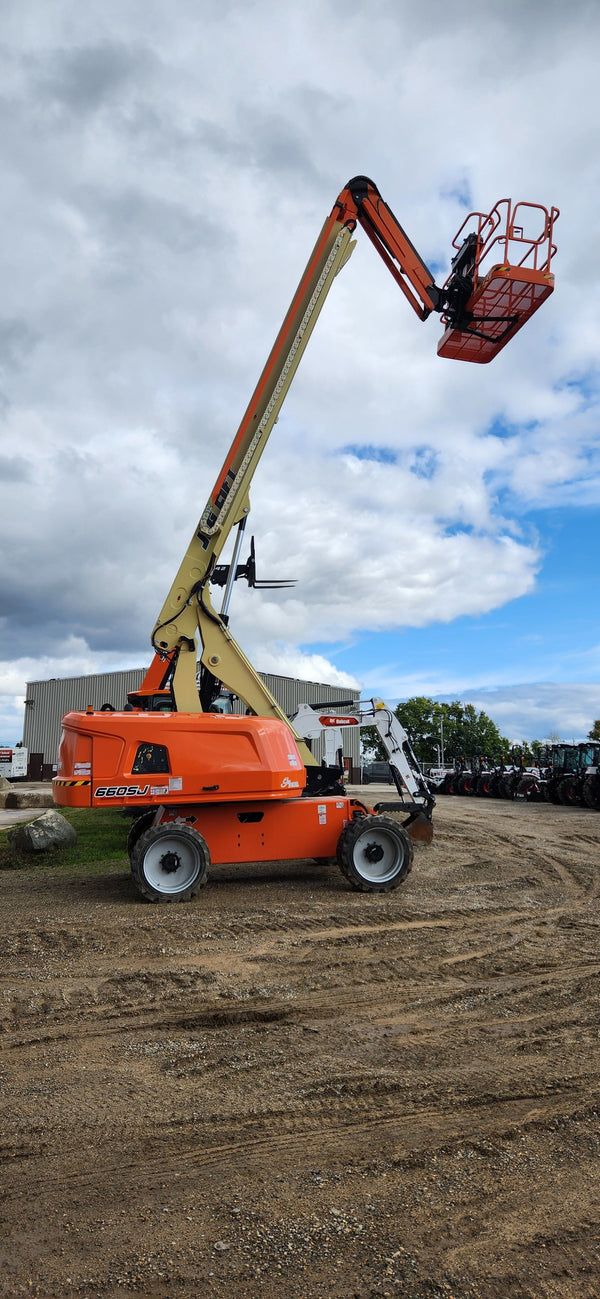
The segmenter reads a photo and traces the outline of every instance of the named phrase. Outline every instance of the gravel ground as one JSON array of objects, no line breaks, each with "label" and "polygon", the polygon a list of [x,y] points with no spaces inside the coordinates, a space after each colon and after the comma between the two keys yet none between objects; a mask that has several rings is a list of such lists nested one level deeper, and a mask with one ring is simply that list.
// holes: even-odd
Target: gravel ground
[{"label": "gravel ground", "polygon": [[600,921],[596,911],[600,858],[600,815],[584,809],[440,798],[433,846],[416,850],[414,871],[392,895],[355,895],[334,866],[306,862],[216,867],[204,892],[189,905],[156,907],[138,900],[124,864],[108,874],[66,876],[44,869],[1,873],[2,941],[0,962],[2,1223],[0,1295],[101,1299],[140,1295],[157,1299],[244,1298],[357,1299],[404,1295],[412,1299],[543,1299],[600,1295],[599,1064]]}]

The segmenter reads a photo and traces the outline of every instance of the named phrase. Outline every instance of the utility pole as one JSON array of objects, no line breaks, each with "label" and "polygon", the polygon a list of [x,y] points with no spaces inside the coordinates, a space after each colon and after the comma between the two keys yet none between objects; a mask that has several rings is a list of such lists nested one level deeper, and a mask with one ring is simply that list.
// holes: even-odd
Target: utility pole
[{"label": "utility pole", "polygon": [[444,746],[443,723],[443,714],[444,713],[440,712],[440,729],[441,751],[441,765],[443,768],[445,764],[444,759]]}]

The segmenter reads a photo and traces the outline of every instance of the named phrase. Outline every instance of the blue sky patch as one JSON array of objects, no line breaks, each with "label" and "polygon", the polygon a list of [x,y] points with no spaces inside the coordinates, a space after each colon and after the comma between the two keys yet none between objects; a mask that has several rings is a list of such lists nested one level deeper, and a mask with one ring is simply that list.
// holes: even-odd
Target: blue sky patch
[{"label": "blue sky patch", "polygon": [[440,190],[440,196],[444,199],[453,199],[462,207],[469,211],[473,210],[473,202],[470,185],[465,176],[452,185],[445,187]]},{"label": "blue sky patch", "polygon": [[426,479],[431,479],[434,477],[439,460],[439,454],[432,448],[427,446],[423,446],[416,449],[410,466],[410,470],[415,476]]},{"label": "blue sky patch", "polygon": [[348,444],[341,448],[336,454],[341,454],[352,455],[361,460],[367,460],[389,464],[393,464],[397,463],[398,457],[396,452],[389,448],[385,447],[378,447],[372,444]]},{"label": "blue sky patch", "polygon": [[583,409],[598,402],[600,386],[600,374],[598,369],[594,368],[577,377],[569,377],[552,386],[555,392],[575,392]]}]

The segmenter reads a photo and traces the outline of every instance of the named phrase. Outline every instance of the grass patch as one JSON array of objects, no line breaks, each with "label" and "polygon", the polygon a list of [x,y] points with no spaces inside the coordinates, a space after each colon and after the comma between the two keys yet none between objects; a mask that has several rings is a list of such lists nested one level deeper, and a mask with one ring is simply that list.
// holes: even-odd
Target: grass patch
[{"label": "grass patch", "polygon": [[[7,841],[8,830],[0,832],[0,870],[32,869],[38,867],[50,867],[66,871],[88,867],[96,870],[100,867],[122,867],[128,864],[126,846],[128,833],[133,818],[124,815],[120,809],[107,809],[61,808],[60,811],[77,832],[78,840],[75,845],[42,852],[25,853],[13,848]],[[32,810],[32,820],[44,810]]]}]

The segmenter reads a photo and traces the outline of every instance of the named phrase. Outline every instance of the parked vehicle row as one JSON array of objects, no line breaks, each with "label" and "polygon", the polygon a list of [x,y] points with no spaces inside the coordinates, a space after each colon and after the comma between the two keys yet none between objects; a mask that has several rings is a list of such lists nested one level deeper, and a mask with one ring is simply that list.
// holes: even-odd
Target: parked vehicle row
[{"label": "parked vehicle row", "polygon": [[458,759],[451,768],[430,770],[428,777],[433,792],[441,794],[544,801],[573,806],[586,806],[600,811],[600,743],[583,742],[577,745],[559,744],[548,745],[540,754],[538,765],[526,766],[521,755],[513,754],[508,759],[486,760],[480,757]]}]

